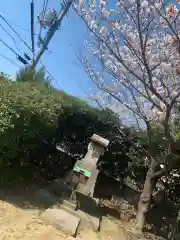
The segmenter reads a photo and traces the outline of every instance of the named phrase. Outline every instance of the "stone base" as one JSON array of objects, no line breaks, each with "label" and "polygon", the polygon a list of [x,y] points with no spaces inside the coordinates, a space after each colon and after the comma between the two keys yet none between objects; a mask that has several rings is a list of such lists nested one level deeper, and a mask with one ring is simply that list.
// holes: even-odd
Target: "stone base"
[{"label": "stone base", "polygon": [[52,208],[54,209],[50,208],[41,214],[41,219],[50,224],[56,227],[63,232],[68,234],[75,237],[77,229],[80,222],[80,218],[74,215],[69,212],[62,209]]},{"label": "stone base", "polygon": [[100,226],[100,218],[95,216],[90,215],[90,214],[84,212],[84,211],[77,209],[79,210],[74,210],[70,208],[66,205],[65,204],[61,204],[60,206],[59,204],[59,208],[64,210],[66,211],[74,216],[75,216],[81,219],[81,222],[85,222],[86,226],[88,224],[91,229],[96,232],[97,231],[99,230]]},{"label": "stone base", "polygon": [[87,223],[91,229],[96,232],[100,229],[100,218],[93,216],[90,215],[80,210],[75,211],[77,212],[77,217],[78,215],[81,219],[83,223],[84,220],[86,225]]},{"label": "stone base", "polygon": [[56,204],[56,205],[49,207],[52,209],[61,209],[67,212],[72,216],[73,216],[77,217],[81,219],[81,225],[85,226],[92,230],[96,232],[99,230],[100,226],[100,218],[98,217],[93,216],[88,214],[81,210],[75,210],[75,208],[76,204],[66,201],[66,203],[64,204]]}]

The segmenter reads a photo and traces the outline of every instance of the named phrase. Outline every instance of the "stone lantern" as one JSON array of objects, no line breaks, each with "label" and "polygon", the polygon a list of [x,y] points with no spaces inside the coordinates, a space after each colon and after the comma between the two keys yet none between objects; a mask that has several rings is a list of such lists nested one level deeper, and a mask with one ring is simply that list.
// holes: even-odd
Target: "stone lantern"
[{"label": "stone lantern", "polygon": [[73,180],[77,183],[76,190],[88,196],[93,198],[94,194],[94,189],[99,171],[97,168],[97,163],[99,159],[104,153],[106,151],[109,144],[109,140],[106,139],[99,136],[100,135],[93,134],[93,135],[90,139],[92,140],[91,141],[88,146],[88,150],[87,153],[83,159],[77,161],[74,167],[72,172],[73,178]]}]

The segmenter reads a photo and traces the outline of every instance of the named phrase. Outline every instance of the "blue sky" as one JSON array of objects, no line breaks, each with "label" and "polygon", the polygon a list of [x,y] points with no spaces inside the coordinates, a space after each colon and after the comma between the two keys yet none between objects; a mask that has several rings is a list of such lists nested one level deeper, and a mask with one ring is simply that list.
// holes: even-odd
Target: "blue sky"
[{"label": "blue sky", "polygon": [[[53,81],[53,86],[64,89],[67,93],[87,99],[88,97],[84,91],[88,92],[93,86],[83,69],[80,65],[75,54],[75,50],[79,48],[83,51],[83,45],[87,34],[87,30],[84,25],[75,13],[71,10],[68,17],[65,18],[59,31],[57,31],[49,46],[49,50],[53,53],[46,52],[41,59],[49,71],[57,81]],[[30,30],[30,4],[31,0],[6,0],[1,2],[1,6],[0,13],[7,19],[8,19],[13,28],[17,31],[28,44],[31,45],[30,31],[29,32],[22,29]],[[28,49],[0,18],[0,23],[10,32],[15,39],[18,47],[18,49],[11,38],[0,27],[0,38],[4,40],[8,45],[23,56],[25,52],[31,55]],[[0,56],[0,71],[7,73],[14,77],[19,67],[12,64]],[[6,47],[0,42],[0,53],[11,59],[20,66],[23,66],[16,58],[16,56]],[[49,0],[49,8],[55,8],[58,12],[61,7],[61,1],[57,0]],[[43,0],[35,0],[35,17],[42,11]],[[36,23],[35,28],[37,33],[39,30],[39,24]],[[34,21],[37,22],[37,17]]]},{"label": "blue sky", "polygon": [[[65,17],[60,30],[56,32],[56,33],[49,46],[49,50],[53,53],[46,52],[41,59],[49,71],[57,81],[53,81],[53,86],[64,89],[68,93],[85,99],[89,99],[85,92],[90,92],[89,90],[94,88],[93,85],[80,65],[75,54],[75,50],[79,48],[83,51],[83,45],[87,35],[87,30],[83,23],[71,9],[69,17]],[[30,30],[30,4],[31,0],[5,0],[1,2],[1,6],[0,13],[4,16],[28,44],[31,45]],[[8,45],[23,56],[26,51],[30,56],[30,53],[26,46],[18,39],[3,21],[1,18],[0,23],[12,34],[15,39],[20,52],[18,50],[12,39],[0,27],[0,38],[4,40]],[[0,71],[7,73],[14,77],[18,69],[19,68],[0,56]],[[11,59],[19,65],[23,65],[17,60],[15,55],[6,47],[0,42],[0,53]],[[49,0],[49,8],[55,8],[58,12],[61,7],[61,0]],[[34,0],[35,4],[35,17],[42,11],[43,0]],[[35,18],[36,25],[35,26],[37,34],[40,27]],[[174,2],[174,0],[169,0],[168,4]],[[26,31],[21,28],[23,28],[30,31]]]}]

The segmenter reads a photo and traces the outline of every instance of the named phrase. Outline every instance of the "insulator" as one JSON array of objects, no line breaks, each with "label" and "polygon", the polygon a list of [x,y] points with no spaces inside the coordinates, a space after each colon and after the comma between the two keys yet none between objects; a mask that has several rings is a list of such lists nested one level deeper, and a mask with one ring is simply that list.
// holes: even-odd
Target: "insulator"
[{"label": "insulator", "polygon": [[24,57],[29,61],[32,59],[25,53],[24,52]]},{"label": "insulator", "polygon": [[17,55],[17,59],[25,65],[29,64],[28,63],[24,58],[19,55]]}]

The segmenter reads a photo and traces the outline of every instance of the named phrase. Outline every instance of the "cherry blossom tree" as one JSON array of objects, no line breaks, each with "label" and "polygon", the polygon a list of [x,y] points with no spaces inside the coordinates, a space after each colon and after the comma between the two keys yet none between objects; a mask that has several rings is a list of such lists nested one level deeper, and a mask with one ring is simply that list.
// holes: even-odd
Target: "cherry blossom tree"
[{"label": "cherry blossom tree", "polygon": [[[176,108],[180,101],[180,13],[178,9],[180,1],[168,6],[164,0],[119,0],[115,3],[105,0],[101,0],[97,3],[93,0],[86,2],[79,0],[79,2],[74,8],[89,29],[90,35],[86,42],[87,52],[80,55],[80,60],[89,76],[89,77],[96,85],[100,91],[95,100],[109,108],[118,114],[120,118],[123,116],[126,124],[130,122],[146,129],[149,142],[149,148],[147,155],[149,167],[138,207],[137,218],[137,226],[141,231],[145,222],[145,217],[149,207],[154,187],[158,178],[172,169],[174,164],[172,154],[179,155],[176,140],[173,136],[173,118],[176,113]],[[156,159],[153,153],[152,124],[155,121],[161,124],[164,134],[164,138],[166,153],[163,162],[163,168],[161,162]]]}]

